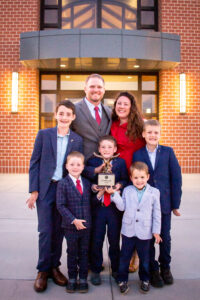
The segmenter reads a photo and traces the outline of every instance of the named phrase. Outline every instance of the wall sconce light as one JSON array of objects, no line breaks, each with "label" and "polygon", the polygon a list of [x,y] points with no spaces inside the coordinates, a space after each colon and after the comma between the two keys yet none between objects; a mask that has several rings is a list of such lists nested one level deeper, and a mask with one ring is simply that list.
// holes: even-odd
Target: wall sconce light
[{"label": "wall sconce light", "polygon": [[12,72],[12,112],[18,112],[18,72]]},{"label": "wall sconce light", "polygon": [[179,77],[180,75],[180,113],[186,113],[186,74],[184,73],[180,73]]}]

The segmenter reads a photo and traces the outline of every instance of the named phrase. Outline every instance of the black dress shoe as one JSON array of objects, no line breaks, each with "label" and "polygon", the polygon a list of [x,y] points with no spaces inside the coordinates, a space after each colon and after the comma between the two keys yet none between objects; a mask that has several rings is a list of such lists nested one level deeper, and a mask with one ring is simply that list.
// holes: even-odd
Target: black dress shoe
[{"label": "black dress shoe", "polygon": [[158,270],[154,270],[156,271],[152,271],[150,274],[150,282],[153,287],[155,287],[160,288],[164,286],[164,282],[161,276],[160,275]]},{"label": "black dress shoe", "polygon": [[165,284],[169,285],[173,284],[174,280],[171,272],[170,269],[161,269],[160,276],[161,274],[162,279],[163,279]]},{"label": "black dress shoe", "polygon": [[66,292],[70,293],[74,293],[76,291],[77,287],[77,283],[75,282],[71,282],[69,281],[66,287]]},{"label": "black dress shoe", "polygon": [[51,271],[51,274],[50,275],[53,280],[57,285],[61,286],[65,286],[67,283],[67,279],[60,271],[58,267],[57,268],[53,268]]},{"label": "black dress shoe", "polygon": [[83,293],[87,293],[89,288],[88,285],[88,283],[86,282],[84,283],[79,283],[77,289],[78,292]]},{"label": "black dress shoe", "polygon": [[47,287],[47,283],[49,275],[49,272],[38,272],[38,274],[35,280],[34,284],[34,288],[36,292],[41,292],[45,291]]},{"label": "black dress shoe", "polygon": [[94,285],[100,285],[101,283],[101,278],[99,273],[96,273],[92,272],[91,277],[91,283]]},{"label": "black dress shoe", "polygon": [[140,290],[140,292],[145,293],[147,293],[149,291],[150,287],[149,281],[141,281]]}]

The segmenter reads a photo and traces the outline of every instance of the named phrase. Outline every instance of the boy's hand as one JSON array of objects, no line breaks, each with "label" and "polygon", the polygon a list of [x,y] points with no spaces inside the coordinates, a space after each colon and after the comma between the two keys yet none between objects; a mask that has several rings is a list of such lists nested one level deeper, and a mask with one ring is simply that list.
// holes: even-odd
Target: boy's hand
[{"label": "boy's hand", "polygon": [[155,239],[155,243],[158,244],[163,241],[162,240],[162,239],[159,234],[153,234],[153,235]]},{"label": "boy's hand", "polygon": [[110,194],[112,194],[116,191],[116,187],[112,188],[114,187],[105,187],[105,191]]},{"label": "boy's hand", "polygon": [[85,221],[86,223],[86,220],[78,219],[74,219],[73,223],[75,226],[77,230],[79,230],[86,229],[86,228],[83,224]]},{"label": "boy's hand", "polygon": [[102,187],[97,186],[99,185],[93,184],[92,186],[92,190],[97,192],[100,191],[104,190],[104,188]]},{"label": "boy's hand", "polygon": [[97,166],[94,170],[95,174],[96,174],[100,173],[105,166],[105,163],[104,163],[98,167]]},{"label": "boy's hand", "polygon": [[105,191],[105,188],[104,188],[100,190],[99,191],[97,195],[97,199],[100,200],[102,197]]},{"label": "boy's hand", "polygon": [[176,216],[181,216],[180,211],[179,213],[178,209],[173,209],[173,214]]},{"label": "boy's hand", "polygon": [[116,191],[120,190],[122,186],[122,184],[121,183],[117,183],[115,186]]},{"label": "boy's hand", "polygon": [[28,199],[27,198],[26,204],[29,206],[27,207],[31,209],[35,208],[35,203],[38,197],[38,193],[39,192],[35,191],[34,192],[33,191]]}]

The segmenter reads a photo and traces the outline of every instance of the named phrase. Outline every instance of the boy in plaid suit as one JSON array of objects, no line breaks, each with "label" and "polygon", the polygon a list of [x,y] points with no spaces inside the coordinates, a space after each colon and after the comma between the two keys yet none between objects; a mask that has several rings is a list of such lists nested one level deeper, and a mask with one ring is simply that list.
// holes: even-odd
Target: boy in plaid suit
[{"label": "boy in plaid suit", "polygon": [[[88,292],[87,274],[88,276],[88,253],[90,234],[91,223],[90,202],[91,187],[89,181],[81,176],[84,166],[84,157],[80,152],[74,151],[67,156],[66,168],[69,173],[65,178],[58,183],[57,190],[57,207],[62,217],[62,225],[67,243],[67,260],[69,281],[66,288],[67,292],[72,293],[76,291],[83,293]],[[77,284],[77,277],[79,273],[79,281]]]}]

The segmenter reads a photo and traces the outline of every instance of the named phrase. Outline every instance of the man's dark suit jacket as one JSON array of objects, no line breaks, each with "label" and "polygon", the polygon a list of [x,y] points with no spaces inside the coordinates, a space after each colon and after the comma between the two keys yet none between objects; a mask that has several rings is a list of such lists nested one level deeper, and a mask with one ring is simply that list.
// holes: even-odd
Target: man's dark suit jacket
[{"label": "man's dark suit jacket", "polygon": [[140,149],[133,154],[133,162],[137,161],[141,161],[147,164],[149,169],[150,177],[148,183],[152,186],[158,188],[160,192],[161,210],[163,214],[168,214],[174,209],[178,209],[180,205],[182,190],[181,191],[182,183],[181,169],[177,159],[172,148],[170,147],[158,145],[156,156],[155,166],[154,171],[150,161],[146,146]]},{"label": "man's dark suit jacket", "polygon": [[91,226],[91,217],[90,204],[91,190],[91,186],[90,182],[86,179],[82,177],[83,187],[83,192],[82,196],[77,189],[69,175],[68,175],[60,181],[57,186],[57,208],[60,213],[62,217],[62,227],[71,232],[78,232],[74,224],[71,224],[75,218],[87,220],[84,224],[88,230]]},{"label": "man's dark suit jacket", "polygon": [[[34,147],[30,162],[29,177],[29,192],[38,191],[41,201],[45,196],[47,192],[56,167],[57,151],[57,127],[45,129],[39,131],[36,138]],[[70,130],[70,132],[67,149],[66,150],[63,166],[63,175],[64,177],[67,173],[65,166],[66,158],[69,153],[73,151],[78,151],[82,153],[83,151],[83,145],[82,138],[77,134]]]}]

